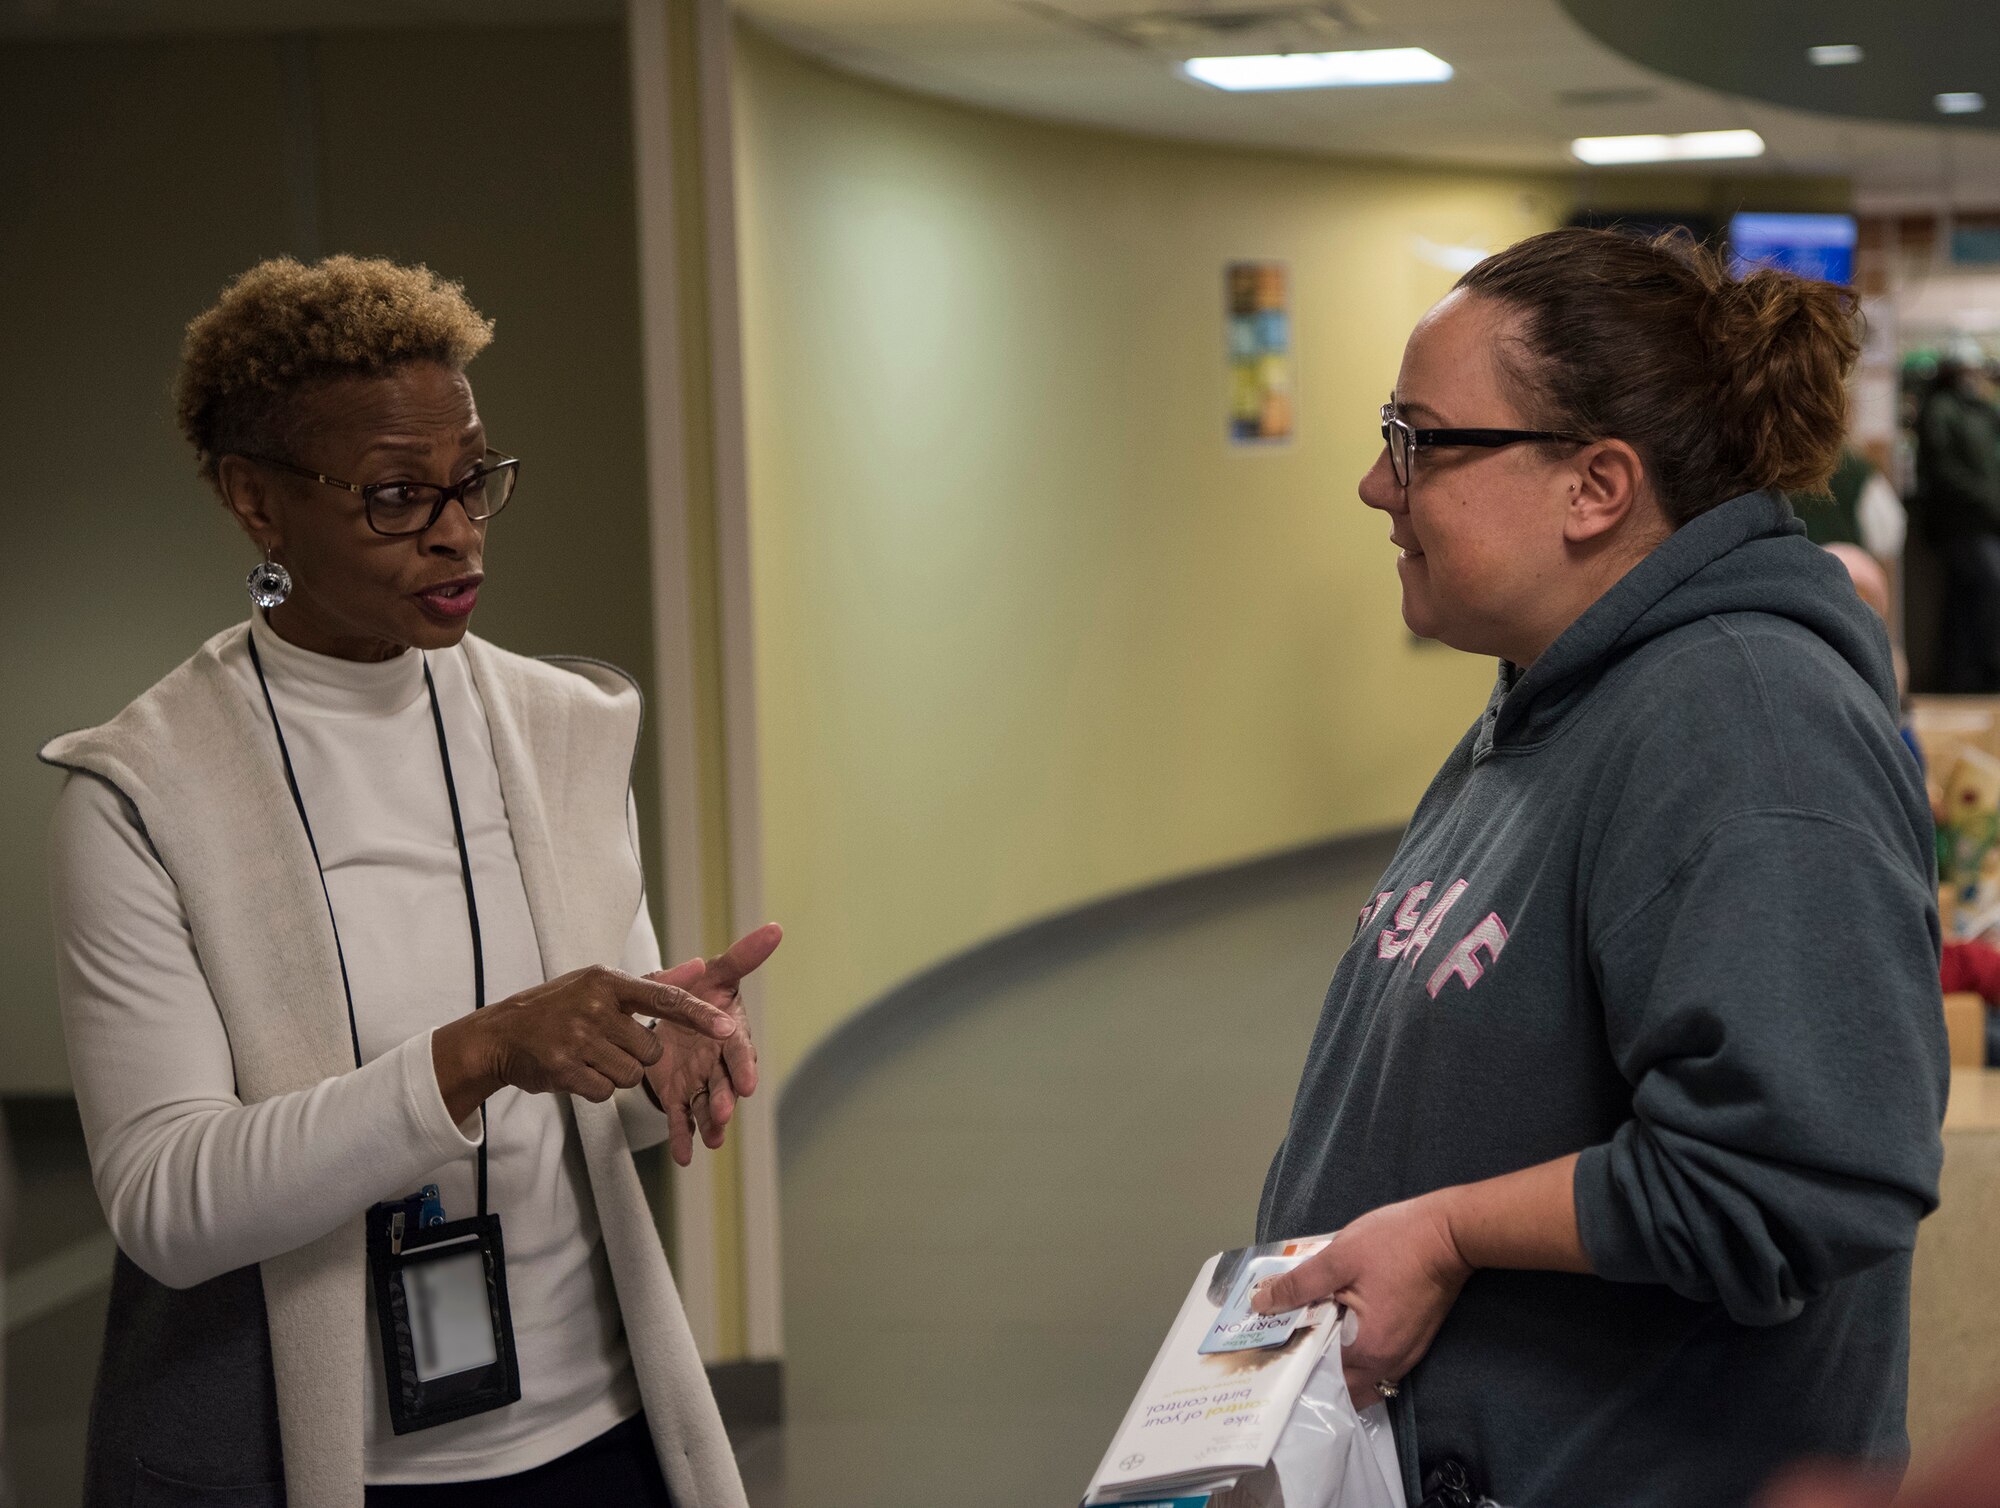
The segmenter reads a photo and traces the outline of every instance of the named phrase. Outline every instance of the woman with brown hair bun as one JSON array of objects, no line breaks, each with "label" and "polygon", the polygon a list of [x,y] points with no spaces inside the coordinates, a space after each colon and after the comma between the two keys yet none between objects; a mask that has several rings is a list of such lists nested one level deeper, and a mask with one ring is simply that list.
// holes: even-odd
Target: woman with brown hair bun
[{"label": "woman with brown hair bun", "polygon": [[1735,281],[1710,251],[1572,229],[1531,238],[1477,265],[1411,334],[1361,499],[1386,516],[1411,630],[1501,663],[1493,698],[1432,782],[1336,970],[1260,1209],[1259,1240],[1339,1230],[1331,1244],[1259,1298],[1263,1309],[1334,1295],[1358,1323],[1343,1360],[1358,1401],[1390,1397],[1413,1503],[1430,1479],[1464,1482],[1509,1505],[1740,1505],[1783,1463],[1804,1456],[1902,1462],[1911,1252],[1918,1222],[1936,1203],[1948,1058],[1939,1001],[1930,818],[1921,777],[1896,731],[1896,688],[1885,631],[1793,516],[1782,494],[1822,485],[1838,458],[1857,331],[1847,291],[1768,270]]}]

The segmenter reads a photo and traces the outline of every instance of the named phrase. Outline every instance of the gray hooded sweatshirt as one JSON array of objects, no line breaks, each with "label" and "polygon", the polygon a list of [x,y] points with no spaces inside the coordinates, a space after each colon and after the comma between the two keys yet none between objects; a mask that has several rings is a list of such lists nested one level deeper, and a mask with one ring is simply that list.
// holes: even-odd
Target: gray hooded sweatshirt
[{"label": "gray hooded sweatshirt", "polygon": [[1919,1220],[1936,1205],[1948,1063],[1940,1000],[1931,816],[1916,765],[1897,735],[1892,664],[1883,628],[1778,497],[1758,492],[1726,502],[1680,529],[1587,610],[1526,672],[1504,664],[1493,700],[1435,777],[1334,975],[1260,1206],[1259,1240],[1323,1232],[1390,1202],[1582,1152],[1573,1191],[1593,1276],[1486,1270],[1472,1276],[1398,1402],[1398,1437],[1412,1479],[1455,1456],[1508,1508],[1697,1508],[1743,1504],[1781,1464],[1809,1454],[1896,1463],[1904,1457],[1911,1250]]}]

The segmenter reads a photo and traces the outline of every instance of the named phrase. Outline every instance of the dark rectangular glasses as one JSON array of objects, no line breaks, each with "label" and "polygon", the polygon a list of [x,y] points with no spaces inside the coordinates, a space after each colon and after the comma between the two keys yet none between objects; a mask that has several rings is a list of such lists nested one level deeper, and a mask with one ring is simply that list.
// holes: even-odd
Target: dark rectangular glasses
[{"label": "dark rectangular glasses", "polygon": [[356,485],[273,457],[247,456],[252,460],[362,497],[369,526],[380,535],[395,536],[420,534],[432,527],[452,500],[460,501],[469,519],[476,522],[496,516],[510,499],[517,484],[520,460],[489,449],[478,467],[451,486],[404,481]]},{"label": "dark rectangular glasses", "polygon": [[1381,431],[1388,453],[1394,478],[1399,486],[1408,487],[1416,453],[1420,449],[1460,446],[1493,449],[1529,442],[1559,442],[1586,443],[1586,437],[1566,432],[1493,428],[1414,428],[1397,416],[1393,400],[1380,408]]}]

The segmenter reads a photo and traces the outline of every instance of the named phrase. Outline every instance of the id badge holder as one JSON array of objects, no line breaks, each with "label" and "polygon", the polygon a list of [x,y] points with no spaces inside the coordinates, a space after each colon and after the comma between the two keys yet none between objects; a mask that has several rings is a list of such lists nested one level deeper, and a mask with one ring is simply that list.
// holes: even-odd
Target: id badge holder
[{"label": "id badge holder", "polygon": [[520,1378],[508,1300],[500,1219],[495,1212],[441,1224],[422,1225],[421,1197],[373,1206],[367,1215],[367,1252],[384,1365],[392,1429],[398,1436],[505,1407],[521,1398]]}]

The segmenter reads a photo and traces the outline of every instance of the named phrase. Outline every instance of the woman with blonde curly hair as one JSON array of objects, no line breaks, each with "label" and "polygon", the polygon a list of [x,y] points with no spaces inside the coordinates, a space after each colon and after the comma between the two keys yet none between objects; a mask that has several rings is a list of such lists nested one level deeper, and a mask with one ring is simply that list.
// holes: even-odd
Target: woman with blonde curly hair
[{"label": "woman with blonde curly hair", "polygon": [[641,714],[636,687],[608,665],[515,657],[467,633],[484,583],[488,528],[513,498],[522,463],[490,447],[465,370],[492,332],[458,287],[421,268],[337,257],[256,265],[187,329],[178,416],[204,476],[258,551],[249,621],[219,634],[107,724],[52,741],[42,758],[70,772],[54,818],[53,860],[62,1010],[95,1181],[119,1251],[90,1435],[85,1504],[363,1505],[741,1504],[743,1492],[630,1153],[665,1141],[684,1163],[698,1134],[712,1149],[758,1073],[736,986],[778,943],[767,926],[719,957],[663,971],[645,906],[628,781]]}]

